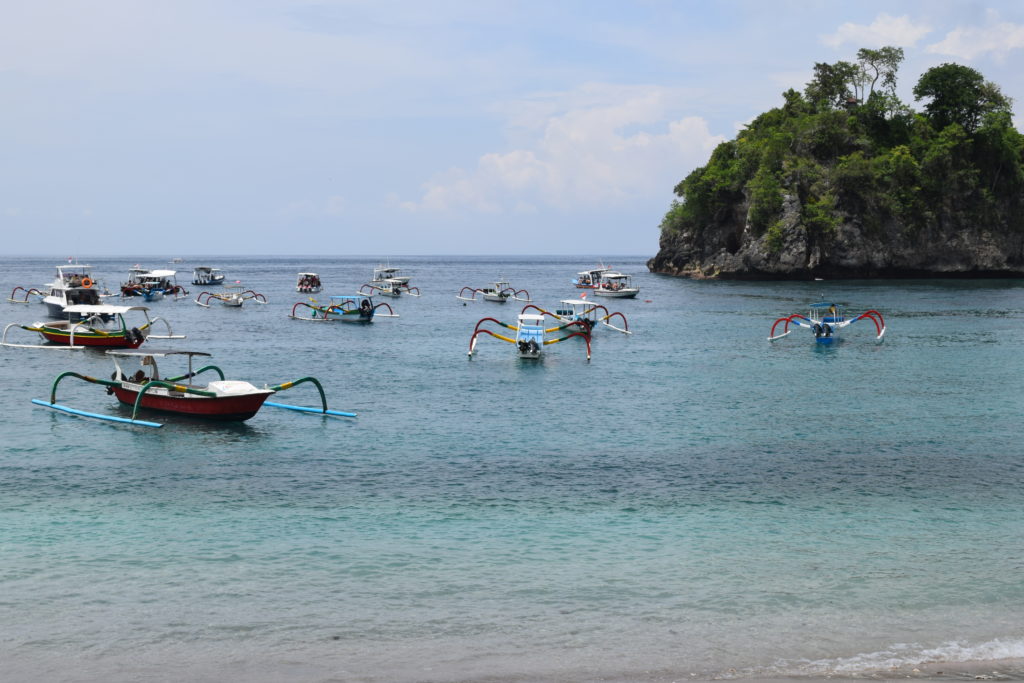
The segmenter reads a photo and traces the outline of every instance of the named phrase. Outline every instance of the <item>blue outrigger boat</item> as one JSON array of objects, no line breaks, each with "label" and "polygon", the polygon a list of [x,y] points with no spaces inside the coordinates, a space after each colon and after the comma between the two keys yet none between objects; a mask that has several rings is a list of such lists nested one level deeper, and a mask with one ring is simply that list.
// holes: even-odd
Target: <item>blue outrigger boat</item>
[{"label": "blue outrigger boat", "polygon": [[[875,341],[881,341],[886,331],[884,320],[881,314],[877,311],[872,309],[852,318],[845,317],[838,303],[824,301],[810,304],[808,315],[795,314],[777,319],[772,326],[768,341],[774,341],[786,336],[791,332],[790,325],[809,329],[814,335],[815,341],[820,344],[832,344],[838,341],[840,337],[840,330],[858,321],[866,318],[875,323],[877,336]],[[780,323],[784,323],[784,331],[776,336],[775,331]]]}]

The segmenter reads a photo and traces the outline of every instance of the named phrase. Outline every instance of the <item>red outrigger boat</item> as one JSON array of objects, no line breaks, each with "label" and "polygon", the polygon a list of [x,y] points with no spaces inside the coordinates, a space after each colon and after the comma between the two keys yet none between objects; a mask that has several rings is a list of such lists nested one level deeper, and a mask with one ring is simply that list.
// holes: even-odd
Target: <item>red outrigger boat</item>
[{"label": "red outrigger boat", "polygon": [[[211,365],[192,371],[193,357],[210,357],[207,352],[165,349],[161,350],[146,350],[112,350],[106,352],[114,361],[115,370],[110,380],[101,379],[69,371],[58,375],[52,386],[49,402],[33,399],[34,404],[77,415],[142,426],[161,427],[162,424],[136,419],[140,408],[220,421],[245,421],[252,417],[265,405],[304,412],[355,418],[355,413],[328,410],[325,394],[319,381],[312,377],[259,388],[246,381],[227,380],[219,367]],[[122,404],[133,406],[131,419],[87,412],[56,403],[57,386],[66,377],[74,377],[92,383],[104,385]],[[266,400],[273,394],[307,382],[314,384],[319,392],[322,403],[322,409],[282,404]],[[170,356],[187,356],[188,372],[182,375],[161,379],[156,360]],[[142,369],[129,376],[119,362],[129,359],[141,361]],[[204,385],[192,383],[193,378],[206,371],[215,372],[219,378]]]},{"label": "red outrigger boat", "polygon": [[[119,306],[80,304],[65,307],[64,312],[68,316],[66,320],[39,322],[28,325],[13,323],[6,326],[0,339],[0,345],[24,348],[58,348],[69,349],[98,348],[102,349],[117,348],[138,348],[147,338],[180,339],[184,335],[174,335],[169,323],[160,317],[150,319],[147,308],[143,306]],[[7,341],[8,330],[15,327],[38,333],[49,345],[12,343]],[[124,314],[139,310],[146,322],[130,328]],[[155,322],[162,322],[168,331],[166,335],[151,334]]]}]

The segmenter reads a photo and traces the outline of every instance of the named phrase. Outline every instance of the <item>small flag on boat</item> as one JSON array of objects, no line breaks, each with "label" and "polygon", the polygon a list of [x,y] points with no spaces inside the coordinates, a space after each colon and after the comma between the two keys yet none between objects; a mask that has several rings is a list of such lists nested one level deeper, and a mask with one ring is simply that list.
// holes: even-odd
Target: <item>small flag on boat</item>
[{"label": "small flag on boat", "polygon": [[586,292],[583,292],[581,295],[581,299],[586,299]]}]

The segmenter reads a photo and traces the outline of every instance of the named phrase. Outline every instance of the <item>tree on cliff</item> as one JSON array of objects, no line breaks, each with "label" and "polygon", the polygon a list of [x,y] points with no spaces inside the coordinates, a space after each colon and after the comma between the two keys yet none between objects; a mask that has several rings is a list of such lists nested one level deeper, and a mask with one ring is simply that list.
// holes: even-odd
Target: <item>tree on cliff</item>
[{"label": "tree on cliff", "polygon": [[947,63],[927,70],[922,76],[913,90],[916,100],[931,98],[925,105],[925,112],[935,128],[941,129],[955,122],[968,132],[976,131],[985,113],[1010,112],[1011,101],[1002,94],[998,86],[985,80],[981,73],[972,68],[956,64]]}]

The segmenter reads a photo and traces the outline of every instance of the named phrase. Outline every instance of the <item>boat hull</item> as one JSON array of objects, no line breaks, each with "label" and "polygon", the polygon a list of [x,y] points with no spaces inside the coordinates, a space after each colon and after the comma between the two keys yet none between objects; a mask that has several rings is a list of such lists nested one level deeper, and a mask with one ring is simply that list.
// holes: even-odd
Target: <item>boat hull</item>
[{"label": "boat hull", "polygon": [[[106,335],[99,335],[91,333],[83,332],[74,334],[74,345],[99,348],[121,348],[134,349],[139,347],[145,338],[130,339],[123,333],[117,333]],[[50,342],[67,345],[71,344],[71,333],[45,328],[39,330],[40,335]]]},{"label": "boat hull", "polygon": [[[268,390],[250,394],[218,397],[208,397],[185,394],[178,396],[146,392],[141,401],[141,407],[148,409],[200,418],[224,421],[246,421],[257,413],[265,401],[273,392]],[[124,404],[133,406],[139,394],[137,390],[127,389],[122,386],[113,386],[112,390],[117,399]]]},{"label": "boat hull", "polygon": [[613,298],[635,298],[638,294],[639,290],[622,290],[614,291],[598,289],[593,293],[597,296],[601,296]]}]

